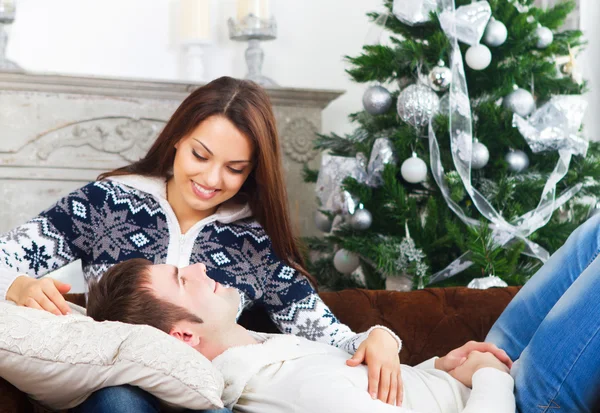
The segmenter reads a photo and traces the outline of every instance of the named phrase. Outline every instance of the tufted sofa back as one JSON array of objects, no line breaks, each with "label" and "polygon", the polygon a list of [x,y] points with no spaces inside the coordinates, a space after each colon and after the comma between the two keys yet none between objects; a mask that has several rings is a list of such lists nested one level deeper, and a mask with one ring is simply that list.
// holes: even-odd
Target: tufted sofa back
[{"label": "tufted sofa back", "polygon": [[[361,332],[376,324],[385,325],[397,333],[403,341],[401,360],[403,364],[415,365],[436,355],[441,356],[470,340],[483,341],[488,331],[510,301],[518,291],[519,287],[497,288],[486,290],[477,290],[460,287],[454,288],[433,288],[412,292],[378,291],[353,289],[336,292],[321,292],[321,297],[339,319],[354,331]],[[242,316],[240,323],[250,329],[258,331],[278,332],[262,308],[253,308]]]}]

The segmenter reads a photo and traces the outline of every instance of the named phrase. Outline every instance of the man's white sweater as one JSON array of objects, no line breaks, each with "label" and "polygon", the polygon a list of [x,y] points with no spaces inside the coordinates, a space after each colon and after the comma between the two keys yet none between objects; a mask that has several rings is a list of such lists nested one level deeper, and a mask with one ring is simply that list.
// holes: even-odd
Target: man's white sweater
[{"label": "man's white sweater", "polygon": [[261,344],[230,348],[212,361],[223,374],[226,383],[223,398],[225,405],[237,412],[260,413],[303,412],[338,413],[402,412],[407,413],[515,413],[514,382],[510,375],[491,368],[483,368],[473,375],[473,390],[468,388],[445,372],[434,368],[434,358],[414,367],[402,365],[402,376],[404,387],[403,407],[395,407],[376,400],[372,400],[367,391],[368,379],[366,366],[350,367],[345,364],[348,354],[340,349],[294,336],[251,333]]}]

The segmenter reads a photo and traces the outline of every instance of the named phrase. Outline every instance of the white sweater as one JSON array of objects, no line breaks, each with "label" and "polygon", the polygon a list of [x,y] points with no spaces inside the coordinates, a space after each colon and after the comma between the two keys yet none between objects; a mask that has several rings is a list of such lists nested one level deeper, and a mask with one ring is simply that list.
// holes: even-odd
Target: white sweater
[{"label": "white sweater", "polygon": [[402,365],[402,376],[404,387],[403,407],[396,407],[371,399],[367,391],[368,378],[366,366],[350,367],[344,364],[349,357],[347,353],[335,347],[293,336],[252,333],[260,344],[230,348],[212,361],[222,373],[226,382],[223,397],[224,404],[236,412],[261,413],[314,413],[340,412],[349,413],[393,412],[402,413],[515,413],[514,382],[510,375],[491,368],[483,368],[473,375],[473,390],[468,388],[445,372],[434,368],[434,358],[414,367]]}]

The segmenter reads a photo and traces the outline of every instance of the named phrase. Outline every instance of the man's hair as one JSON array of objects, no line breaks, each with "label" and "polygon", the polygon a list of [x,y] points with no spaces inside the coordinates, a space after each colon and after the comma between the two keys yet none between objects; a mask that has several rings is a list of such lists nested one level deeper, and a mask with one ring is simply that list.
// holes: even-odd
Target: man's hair
[{"label": "man's hair", "polygon": [[188,321],[196,323],[203,323],[201,319],[184,308],[161,299],[157,297],[150,285],[150,276],[149,269],[152,264],[149,260],[136,258],[119,263],[113,266],[96,282],[91,283],[89,290],[87,306],[87,315],[98,321],[117,321],[132,324],[142,324],[149,325],[169,333],[178,321]]}]

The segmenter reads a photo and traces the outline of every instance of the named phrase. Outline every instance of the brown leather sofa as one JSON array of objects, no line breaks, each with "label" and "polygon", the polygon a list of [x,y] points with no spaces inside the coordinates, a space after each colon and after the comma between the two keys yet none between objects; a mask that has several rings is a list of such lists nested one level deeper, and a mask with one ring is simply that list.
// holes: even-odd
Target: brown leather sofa
[{"label": "brown leather sofa", "polygon": [[[402,363],[414,365],[435,355],[442,355],[470,340],[483,341],[488,331],[518,290],[517,286],[486,290],[475,290],[463,288],[435,288],[409,292],[374,291],[364,290],[347,290],[339,292],[322,292],[321,296],[337,317],[355,331],[364,331],[373,325],[385,325],[399,334],[403,341],[403,347],[400,355]],[[30,402],[26,395],[0,378],[0,413],[16,412],[20,413],[41,412],[46,411]],[[264,311],[256,308],[245,313],[240,321],[246,327],[256,331],[277,332]],[[82,295],[69,295],[67,299],[81,305],[85,303]]]}]

